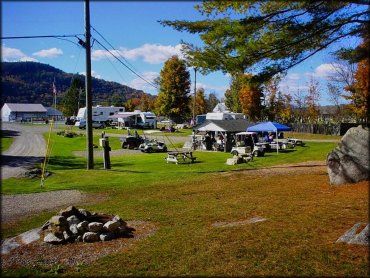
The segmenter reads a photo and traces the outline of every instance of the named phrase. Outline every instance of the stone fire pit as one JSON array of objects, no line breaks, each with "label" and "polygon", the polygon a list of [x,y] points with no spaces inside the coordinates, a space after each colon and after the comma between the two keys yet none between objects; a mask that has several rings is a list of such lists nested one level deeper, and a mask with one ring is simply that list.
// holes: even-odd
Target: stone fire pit
[{"label": "stone fire pit", "polygon": [[133,237],[133,232],[135,229],[128,227],[126,222],[121,219],[118,215],[112,215],[90,212],[82,208],[78,209],[74,206],[70,206],[49,219],[41,228],[45,231],[44,242],[52,244],[60,244],[78,241],[86,242],[107,241],[121,237]]}]

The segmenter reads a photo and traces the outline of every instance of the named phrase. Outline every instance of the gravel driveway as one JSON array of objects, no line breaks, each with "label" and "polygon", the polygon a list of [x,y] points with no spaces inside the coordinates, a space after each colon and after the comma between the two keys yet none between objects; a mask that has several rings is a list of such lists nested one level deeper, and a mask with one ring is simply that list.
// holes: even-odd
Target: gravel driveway
[{"label": "gravel driveway", "polygon": [[2,123],[1,131],[4,136],[14,137],[14,141],[10,148],[1,154],[1,180],[19,176],[25,173],[29,167],[31,167],[36,163],[42,162],[44,157],[46,144],[42,134],[48,131],[48,126],[44,125],[36,125],[32,126],[9,123]]}]

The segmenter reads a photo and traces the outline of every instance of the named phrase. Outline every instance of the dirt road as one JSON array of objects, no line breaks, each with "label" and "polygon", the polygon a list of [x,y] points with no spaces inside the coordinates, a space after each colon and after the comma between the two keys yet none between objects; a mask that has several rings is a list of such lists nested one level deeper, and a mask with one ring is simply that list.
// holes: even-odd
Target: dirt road
[{"label": "dirt road", "polygon": [[48,126],[44,125],[37,125],[31,126],[9,123],[2,123],[1,131],[4,137],[13,137],[14,141],[10,148],[1,154],[1,179],[6,179],[12,177],[16,177],[25,173],[29,167],[31,167],[36,163],[42,162],[44,157],[46,144],[42,134],[48,130]]}]

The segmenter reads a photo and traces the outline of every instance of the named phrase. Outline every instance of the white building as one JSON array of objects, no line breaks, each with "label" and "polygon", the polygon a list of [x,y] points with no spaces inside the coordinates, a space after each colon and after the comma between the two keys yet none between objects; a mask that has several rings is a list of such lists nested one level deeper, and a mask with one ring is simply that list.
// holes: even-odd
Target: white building
[{"label": "white building", "polygon": [[48,119],[47,110],[42,104],[33,104],[13,103],[5,103],[1,110],[1,116],[2,122],[23,122],[41,121]]},{"label": "white building", "polygon": [[[106,107],[98,105],[92,107],[92,120],[94,121],[101,122],[105,122],[109,120],[109,117],[120,112],[124,112],[126,108],[122,107],[108,106]],[[82,119],[86,120],[87,118],[87,109],[88,108],[84,107],[79,109],[77,116],[77,121],[78,121]]]}]

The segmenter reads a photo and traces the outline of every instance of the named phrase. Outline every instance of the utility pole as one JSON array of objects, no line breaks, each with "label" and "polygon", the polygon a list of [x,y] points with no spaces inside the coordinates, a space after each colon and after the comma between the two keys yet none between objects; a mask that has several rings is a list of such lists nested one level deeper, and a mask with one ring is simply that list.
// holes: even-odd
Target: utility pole
[{"label": "utility pole", "polygon": [[90,40],[91,36],[90,29],[90,13],[89,0],[85,0],[85,42],[86,64],[86,75],[85,80],[86,98],[87,120],[86,124],[87,140],[87,169],[94,169],[93,148],[93,143],[92,120],[92,106],[91,83],[91,44]]},{"label": "utility pole", "polygon": [[195,114],[196,98],[196,77],[197,69],[198,68],[194,67],[194,93],[193,108],[193,123],[195,126]]}]

